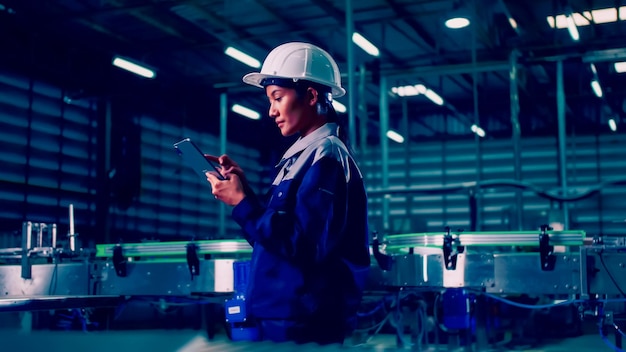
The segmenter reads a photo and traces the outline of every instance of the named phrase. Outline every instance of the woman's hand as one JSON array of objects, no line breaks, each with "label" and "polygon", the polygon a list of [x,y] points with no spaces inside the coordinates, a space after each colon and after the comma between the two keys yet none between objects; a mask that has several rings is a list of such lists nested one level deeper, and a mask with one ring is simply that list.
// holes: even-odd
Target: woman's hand
[{"label": "woman's hand", "polygon": [[243,187],[243,185],[239,177],[236,173],[231,173],[226,180],[221,180],[216,176],[214,172],[206,172],[207,179],[211,185],[212,189],[212,194],[219,200],[230,206],[235,206],[241,202],[246,196]]},{"label": "woman's hand", "polygon": [[241,179],[242,183],[246,182],[245,174],[242,168],[226,154],[224,154],[218,157],[206,154],[205,153],[205,158],[210,161],[217,163],[221,166],[221,173],[225,178],[229,178],[229,174],[236,174]]}]

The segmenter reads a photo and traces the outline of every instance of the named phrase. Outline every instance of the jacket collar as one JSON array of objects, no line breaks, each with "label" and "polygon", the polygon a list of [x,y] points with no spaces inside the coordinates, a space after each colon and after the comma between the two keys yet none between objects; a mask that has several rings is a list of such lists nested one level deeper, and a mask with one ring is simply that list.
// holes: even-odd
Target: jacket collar
[{"label": "jacket collar", "polygon": [[284,154],[276,167],[280,167],[289,159],[300,153],[315,141],[331,136],[337,136],[337,123],[326,123],[311,133],[304,137],[300,137]]}]

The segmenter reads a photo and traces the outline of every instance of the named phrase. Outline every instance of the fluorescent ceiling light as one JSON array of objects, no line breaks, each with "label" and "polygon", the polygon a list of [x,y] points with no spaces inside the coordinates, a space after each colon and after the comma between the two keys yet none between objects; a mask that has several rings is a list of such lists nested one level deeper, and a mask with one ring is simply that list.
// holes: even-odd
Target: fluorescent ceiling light
[{"label": "fluorescent ceiling light", "polygon": [[475,124],[474,123],[471,127],[472,132],[473,132],[479,136],[480,138],[485,137],[485,131],[480,127]]},{"label": "fluorescent ceiling light", "polygon": [[[597,9],[589,11],[584,11],[581,13],[571,13],[576,26],[584,26],[588,25],[592,22],[596,24],[611,23],[620,20],[626,20],[626,6],[622,6],[618,8],[611,8]],[[548,23],[551,28],[568,28],[568,19],[566,14],[561,14],[559,15],[546,17]]]},{"label": "fluorescent ceiling light", "polygon": [[225,51],[225,54],[251,67],[255,68],[259,68],[262,66],[261,65],[260,61],[249,55],[239,50],[229,46]]},{"label": "fluorescent ceiling light", "polygon": [[617,125],[615,119],[611,118],[608,122],[610,128],[614,133],[617,129]]},{"label": "fluorescent ceiling light", "polygon": [[593,79],[591,82],[591,86],[593,91],[597,97],[601,98],[603,95],[602,89],[597,79]]},{"label": "fluorescent ceiling light", "polygon": [[340,113],[345,113],[347,110],[346,106],[339,102],[335,100],[333,100],[332,103],[333,106],[336,111]]},{"label": "fluorescent ceiling light", "polygon": [[409,85],[396,87],[392,87],[391,89],[392,93],[397,94],[397,95],[402,97],[407,96],[416,96],[420,94],[424,94],[426,93],[428,89],[422,84],[419,84],[415,85]]},{"label": "fluorescent ceiling light", "polygon": [[154,71],[131,61],[127,59],[122,58],[118,56],[115,56],[112,62],[113,65],[131,72],[144,77],[149,78],[155,78],[156,75]]},{"label": "fluorescent ceiling light", "polygon": [[578,41],[580,39],[578,30],[576,25],[572,16],[567,16],[567,25],[568,31],[571,37],[574,41]]},{"label": "fluorescent ceiling light", "polygon": [[598,24],[605,23],[616,22],[618,18],[618,13],[617,8],[604,8],[606,9],[602,9],[592,10],[591,12],[594,23]]},{"label": "fluorescent ceiling light", "polygon": [[259,120],[261,116],[259,113],[253,110],[238,104],[234,104],[231,109],[234,112],[251,119],[255,120]]},{"label": "fluorescent ceiling light", "polygon": [[352,36],[352,41],[360,47],[369,54],[373,56],[378,57],[380,54],[379,49],[373,44],[357,32],[354,32]]},{"label": "fluorescent ceiling light", "polygon": [[[568,27],[568,19],[567,21],[568,16],[563,14],[555,16],[547,16],[548,25],[552,28],[557,28],[562,29]],[[591,16],[590,12],[583,12],[583,14],[577,13],[572,13],[572,16],[575,26],[585,26],[590,25],[590,20]]]},{"label": "fluorescent ceiling light", "polygon": [[467,27],[470,23],[469,19],[464,17],[455,17],[457,18],[452,18],[445,21],[445,26],[451,29],[458,29],[462,28]]},{"label": "fluorescent ceiling light", "polygon": [[582,14],[577,12],[572,13],[572,16],[577,27],[578,26],[585,26],[590,25],[592,18],[591,13],[585,10]]},{"label": "fluorescent ceiling light", "polygon": [[626,62],[622,61],[623,62],[615,62],[614,65],[615,71],[618,73],[622,73],[626,72]]},{"label": "fluorescent ceiling light", "polygon": [[513,29],[517,29],[518,27],[518,25],[516,21],[513,17],[509,17],[508,20],[510,24]]},{"label": "fluorescent ceiling light", "polygon": [[438,105],[443,105],[444,101],[439,95],[430,89],[427,89],[424,94],[428,98],[433,102]]},{"label": "fluorescent ceiling light", "polygon": [[398,143],[403,143],[404,141],[404,137],[397,132],[392,130],[388,130],[386,133],[386,136],[390,139]]},{"label": "fluorescent ceiling light", "polygon": [[391,89],[393,93],[398,95],[399,96],[403,97],[404,96],[414,96],[419,95],[419,92],[416,85],[408,85],[406,86],[394,87]]}]

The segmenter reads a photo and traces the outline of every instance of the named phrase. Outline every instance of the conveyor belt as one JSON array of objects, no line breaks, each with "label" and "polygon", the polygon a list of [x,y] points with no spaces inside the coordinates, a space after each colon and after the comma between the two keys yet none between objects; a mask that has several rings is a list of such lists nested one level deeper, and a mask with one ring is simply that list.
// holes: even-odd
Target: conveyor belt
[{"label": "conveyor belt", "polygon": [[100,296],[87,295],[67,296],[52,295],[48,296],[34,296],[6,298],[0,298],[0,312],[26,311],[43,310],[67,309],[91,307],[115,307],[123,302],[123,298],[119,296],[112,296],[98,295]]},{"label": "conveyor belt", "polygon": [[[503,232],[495,231],[493,232],[464,232],[457,234],[450,234],[451,238],[455,240],[455,245],[468,246],[538,246],[540,233],[531,231],[509,231]],[[442,233],[409,233],[405,234],[388,235],[384,238],[383,243],[386,251],[391,251],[403,248],[416,247],[443,247],[446,234]],[[559,245],[568,246],[583,245],[583,241],[585,237],[585,231],[547,231],[551,245]]]},{"label": "conveyor belt", "polygon": [[234,239],[230,240],[214,240],[192,241],[158,242],[137,243],[125,244],[104,244],[96,245],[96,257],[103,258],[112,257],[115,246],[121,246],[124,256],[128,257],[161,256],[159,257],[172,256],[185,256],[188,244],[195,244],[197,247],[197,255],[214,254],[227,254],[238,255],[251,253],[252,248],[247,241],[239,239]]}]

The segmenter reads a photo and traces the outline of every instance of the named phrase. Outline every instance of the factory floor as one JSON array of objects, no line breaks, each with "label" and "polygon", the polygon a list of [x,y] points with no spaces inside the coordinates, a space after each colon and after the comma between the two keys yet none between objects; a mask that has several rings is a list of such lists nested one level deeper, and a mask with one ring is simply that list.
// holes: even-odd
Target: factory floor
[{"label": "factory floor", "polygon": [[[376,352],[408,350],[419,351],[416,346],[403,348],[397,347],[395,335],[383,334],[371,336],[368,340],[355,345],[349,339],[343,346],[335,345],[320,346],[314,344],[296,345],[292,343],[249,342],[243,341],[233,342],[220,332],[210,341],[203,332],[196,330],[135,330],[88,332],[70,331],[37,331],[25,332],[0,329],[0,351],[29,351],[62,352],[71,351],[107,352],[141,351],[160,352],[242,352],[246,351],[265,352],[285,352],[289,351],[308,352],[353,351],[357,352],[366,351]],[[474,346],[470,348],[443,346],[422,346],[421,351],[529,351],[536,352],[621,351],[605,344],[599,334],[585,334],[580,336],[557,340],[544,341],[533,346],[518,346],[511,348],[500,346],[491,346],[479,349]],[[615,343],[614,336],[609,336],[609,343]]]},{"label": "factory floor", "polygon": [[[514,338],[510,330],[488,337],[485,329],[476,329],[474,336],[430,335],[428,341],[444,341],[438,344],[420,345],[411,344],[411,337],[405,333],[400,339],[390,331],[381,330],[379,334],[366,334],[367,329],[346,339],[343,345],[328,345],[304,344],[239,341],[231,341],[225,324],[208,324],[207,316],[194,322],[193,317],[181,309],[169,314],[141,315],[143,306],[127,307],[123,312],[117,311],[118,321],[99,325],[97,329],[91,329],[86,320],[66,315],[71,311],[40,311],[36,313],[24,312],[14,312],[0,313],[0,351],[89,352],[244,352],[248,351],[263,352],[322,352],[343,351],[366,352],[400,351],[404,350],[437,352],[442,351],[498,351],[563,352],[600,352],[623,351],[615,346],[622,344],[620,331],[605,329],[605,337],[601,336],[595,321],[584,320],[574,332],[565,325],[551,322],[535,325],[535,334],[516,333]],[[543,336],[563,336],[558,338],[537,338],[536,331],[541,331]],[[184,306],[191,312],[198,313],[194,306]],[[463,345],[462,340],[474,341],[468,347]],[[127,316],[123,322],[119,319],[125,312]],[[404,346],[398,345],[398,340],[403,340]],[[98,317],[92,313],[91,318]]]}]

